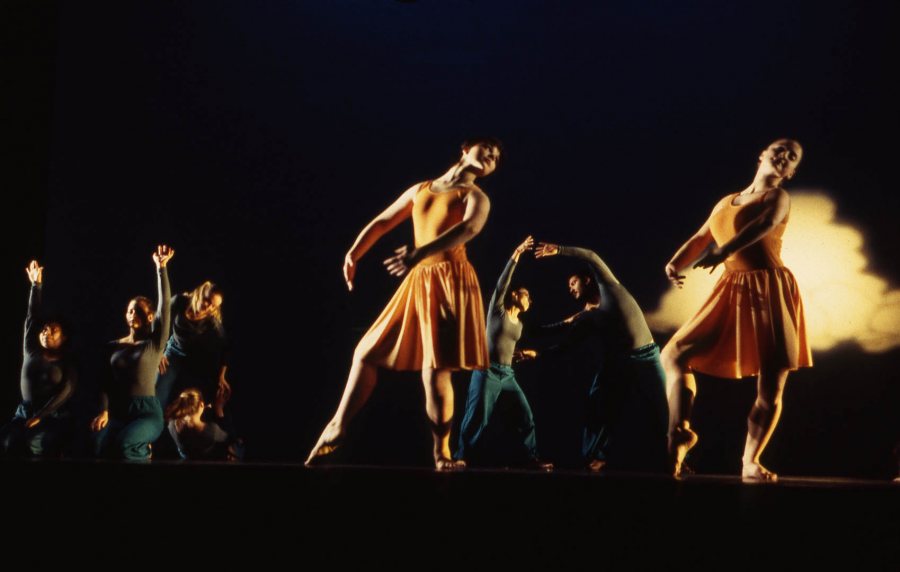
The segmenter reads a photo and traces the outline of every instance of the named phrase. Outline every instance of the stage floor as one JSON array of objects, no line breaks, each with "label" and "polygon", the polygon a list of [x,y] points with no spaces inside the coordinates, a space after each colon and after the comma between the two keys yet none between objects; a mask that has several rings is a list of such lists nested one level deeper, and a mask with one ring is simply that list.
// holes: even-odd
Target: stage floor
[{"label": "stage floor", "polygon": [[831,565],[844,560],[863,570],[900,568],[900,483],[846,479],[783,477],[776,483],[743,483],[738,476],[696,475],[680,480],[648,475],[597,475],[572,471],[543,472],[471,469],[456,473],[440,473],[422,468],[341,466],[308,469],[298,464],[153,462],[142,464],[90,461],[5,461],[0,466],[7,496],[7,537],[40,548],[42,538],[29,531],[47,531],[48,522],[87,559],[92,550],[134,550],[165,563],[167,546],[181,539],[201,549],[197,562],[230,562],[239,555],[268,559],[291,557],[300,567],[306,557],[325,558],[333,565],[355,562],[386,566],[410,563],[427,567],[434,559],[466,570],[516,565],[527,567],[641,569],[660,566],[677,569]]}]

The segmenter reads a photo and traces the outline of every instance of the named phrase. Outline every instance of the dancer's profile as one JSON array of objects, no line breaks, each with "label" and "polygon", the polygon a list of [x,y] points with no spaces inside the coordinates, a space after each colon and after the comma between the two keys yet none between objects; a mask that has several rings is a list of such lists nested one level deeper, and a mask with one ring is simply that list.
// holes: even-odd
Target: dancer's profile
[{"label": "dancer's profile", "polygon": [[12,420],[0,429],[0,454],[42,456],[58,456],[71,433],[71,419],[64,407],[74,392],[77,375],[73,360],[68,351],[69,334],[59,321],[45,319],[42,313],[43,266],[32,260],[25,270],[31,284],[24,331],[23,358],[20,380],[21,401]]},{"label": "dancer's profile", "polygon": [[363,229],[345,257],[343,268],[347,288],[352,291],[357,262],[379,239],[406,219],[412,218],[415,241],[413,248],[402,247],[383,263],[391,275],[405,277],[393,297],[357,346],[340,405],[307,458],[306,464],[323,461],[340,445],[350,422],[370,396],[377,380],[377,368],[421,371],[425,393],[426,411],[431,423],[434,442],[434,460],[437,470],[451,470],[465,466],[464,462],[452,460],[449,442],[453,411],[452,371],[482,369],[488,366],[484,311],[477,277],[466,256],[465,244],[479,233],[487,220],[490,204],[486,195],[475,183],[476,179],[491,174],[496,168],[502,146],[495,138],[479,138],[464,142],[459,160],[439,178],[412,186]]},{"label": "dancer's profile", "polygon": [[158,365],[168,337],[170,322],[170,289],[166,267],[175,252],[167,246],[160,244],[151,256],[157,269],[157,313],[153,311],[150,300],[144,297],[135,297],[128,304],[125,316],[129,334],[113,343],[110,361],[112,377],[101,390],[101,411],[91,423],[91,429],[96,433],[95,452],[115,458],[130,460],[146,460],[150,458],[150,444],[159,437],[163,429],[163,412],[155,393]]},{"label": "dancer's profile", "polygon": [[813,365],[807,340],[802,302],[795,278],[780,259],[782,238],[789,218],[790,199],[782,184],[793,177],[802,156],[801,144],[789,139],[778,139],[761,152],[754,181],[742,191],[725,196],[717,203],[707,221],[675,254],[664,270],[673,285],[681,287],[685,278],[680,271],[689,266],[713,269],[724,262],[725,271],[708,299],[694,317],[675,333],[661,354],[667,378],[670,410],[669,451],[672,470],[677,477],[681,472],[685,455],[697,443],[697,435],[689,426],[696,385],[692,372],[697,371],[724,378],[757,377],[757,397],[748,417],[748,431],[743,456],[742,477],[750,479],[773,480],[778,477],[761,465],[760,458],[775,428],[782,410],[782,395],[789,371]]},{"label": "dancer's profile", "polygon": [[507,395],[512,405],[510,413],[519,441],[516,447],[520,450],[504,456],[524,466],[541,470],[552,470],[552,464],[540,460],[537,448],[533,415],[527,398],[517,382],[512,365],[514,361],[533,359],[537,355],[534,350],[516,349],[516,344],[523,334],[523,324],[519,318],[520,314],[528,311],[531,305],[531,296],[527,289],[521,287],[510,290],[512,276],[522,254],[533,248],[533,240],[530,236],[515,249],[499,278],[488,307],[486,327],[490,365],[488,369],[474,371],[470,381],[464,417],[461,425],[457,458],[481,465],[496,464],[497,458],[491,458],[491,453],[483,450],[497,402],[503,395]]},{"label": "dancer's profile", "polygon": [[540,259],[558,255],[577,258],[590,266],[590,275],[576,274],[569,278],[569,288],[575,299],[585,305],[582,311],[550,327],[567,331],[567,337],[554,350],[565,349],[584,339],[591,338],[600,344],[601,366],[594,379],[589,391],[582,450],[586,465],[592,472],[613,469],[663,472],[666,462],[666,423],[668,415],[665,392],[665,381],[659,358],[659,349],[653,338],[642,311],[633,297],[596,253],[582,248],[542,243],[535,249],[535,257]]}]

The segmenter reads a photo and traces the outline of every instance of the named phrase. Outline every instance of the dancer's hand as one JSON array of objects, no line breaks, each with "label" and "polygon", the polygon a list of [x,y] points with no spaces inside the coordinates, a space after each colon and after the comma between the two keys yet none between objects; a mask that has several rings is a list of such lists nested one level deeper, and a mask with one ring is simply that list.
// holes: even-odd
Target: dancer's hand
[{"label": "dancer's hand", "polygon": [[559,245],[554,244],[550,243],[542,243],[544,242],[538,244],[534,252],[534,256],[538,259],[558,255],[560,249]]},{"label": "dancer's hand", "polygon": [[224,378],[220,378],[219,383],[217,387],[214,407],[220,407],[224,408],[224,405],[230,400],[232,393],[232,389],[229,383]]},{"label": "dancer's hand", "polygon": [[25,425],[26,429],[30,429],[36,426],[41,422],[41,418],[37,417],[32,417],[26,421]]},{"label": "dancer's hand", "polygon": [[99,432],[108,425],[109,417],[108,411],[103,411],[91,421],[91,430],[94,432]]},{"label": "dancer's hand", "polygon": [[42,280],[42,275],[43,267],[39,266],[38,262],[36,260],[32,260],[26,268],[25,270],[27,275],[29,279],[32,284],[41,284]]},{"label": "dancer's hand", "polygon": [[666,265],[665,270],[666,275],[669,281],[675,286],[682,289],[686,276],[679,274],[674,265],[670,263]]},{"label": "dancer's hand", "polygon": [[515,363],[532,360],[537,358],[538,354],[536,350],[530,349],[525,349],[521,350],[514,350],[513,361]]},{"label": "dancer's hand", "polygon": [[512,258],[518,263],[521,254],[527,251],[533,250],[534,246],[534,241],[533,237],[529,235],[514,251]]},{"label": "dancer's hand", "polygon": [[169,260],[173,257],[175,253],[174,249],[169,248],[167,245],[159,245],[152,256],[153,260],[156,265],[157,269],[165,268]]},{"label": "dancer's hand", "polygon": [[167,356],[164,353],[161,358],[158,366],[158,370],[160,374],[165,374],[167,370],[169,363]]},{"label": "dancer's hand", "polygon": [[705,253],[698,262],[694,264],[693,268],[710,268],[710,274],[714,271],[716,267],[727,259],[729,255],[721,247],[715,246]]},{"label": "dancer's hand", "polygon": [[353,290],[353,282],[355,275],[356,267],[356,263],[349,252],[345,256],[343,267],[343,275],[349,292]]},{"label": "dancer's hand", "polygon": [[395,250],[395,255],[385,260],[384,264],[389,274],[394,276],[401,277],[408,273],[411,268],[418,262],[416,248],[410,251],[406,245]]}]

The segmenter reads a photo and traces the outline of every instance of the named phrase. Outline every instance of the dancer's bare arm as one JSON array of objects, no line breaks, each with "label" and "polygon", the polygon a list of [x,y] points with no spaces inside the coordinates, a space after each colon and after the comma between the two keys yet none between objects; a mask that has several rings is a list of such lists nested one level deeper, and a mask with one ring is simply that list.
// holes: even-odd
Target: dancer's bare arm
[{"label": "dancer's bare arm", "polygon": [[464,244],[479,234],[487,220],[490,208],[490,201],[484,192],[476,188],[469,192],[464,200],[466,207],[463,220],[448,229],[432,241],[412,250],[405,246],[396,250],[396,255],[383,261],[389,273],[396,276],[403,276],[417,263],[423,259],[450,249],[460,244]]},{"label": "dancer's bare arm", "polygon": [[414,198],[421,184],[416,184],[405,191],[388,207],[368,223],[359,234],[344,258],[343,271],[348,290],[352,290],[356,267],[356,264],[379,239],[406,219],[410,217],[412,211]]},{"label": "dancer's bare arm", "polygon": [[733,254],[760,240],[785,220],[790,210],[790,197],[784,189],[776,189],[769,192],[763,199],[763,212],[745,226],[729,241],[708,251],[695,265],[695,267],[713,269]]},{"label": "dancer's bare arm", "polygon": [[703,255],[714,243],[710,227],[710,220],[724,205],[726,200],[730,200],[730,196],[722,200],[716,205],[707,219],[697,232],[680,247],[665,267],[665,273],[670,282],[679,288],[683,286],[685,276],[680,273]]}]

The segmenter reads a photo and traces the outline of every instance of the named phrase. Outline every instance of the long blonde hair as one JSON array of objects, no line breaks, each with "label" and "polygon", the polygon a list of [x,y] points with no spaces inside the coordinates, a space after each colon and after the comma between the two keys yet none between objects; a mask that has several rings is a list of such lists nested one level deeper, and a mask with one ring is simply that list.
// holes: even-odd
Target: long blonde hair
[{"label": "long blonde hair", "polygon": [[[220,288],[210,281],[205,281],[192,291],[183,293],[189,298],[189,308],[192,314],[196,316],[201,312],[201,305],[204,300],[210,300],[214,295],[224,296]],[[221,306],[209,311],[210,315],[217,323],[221,324],[222,319]]]}]

